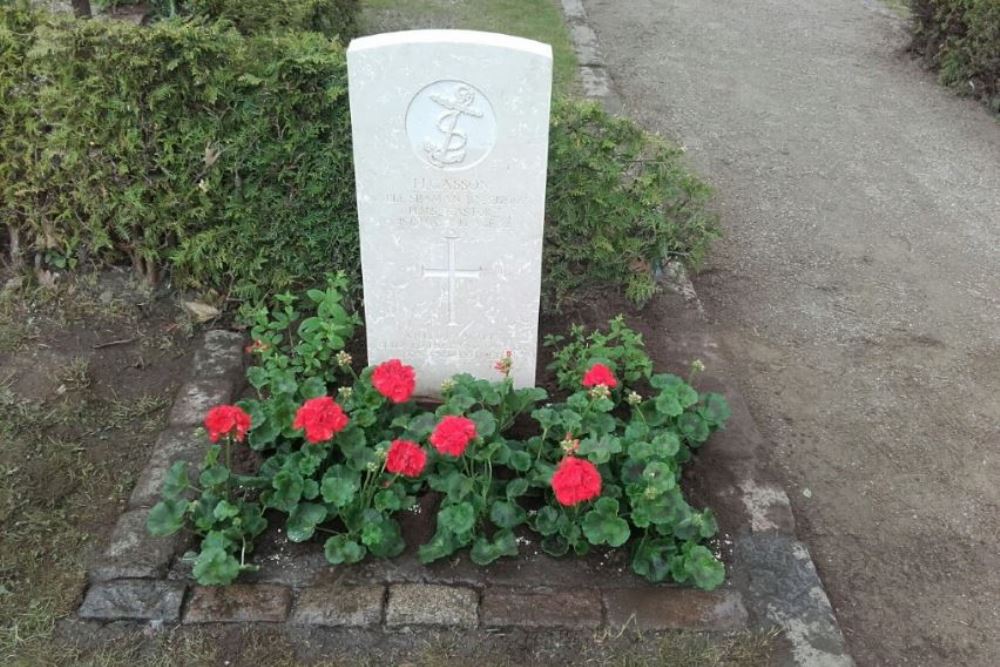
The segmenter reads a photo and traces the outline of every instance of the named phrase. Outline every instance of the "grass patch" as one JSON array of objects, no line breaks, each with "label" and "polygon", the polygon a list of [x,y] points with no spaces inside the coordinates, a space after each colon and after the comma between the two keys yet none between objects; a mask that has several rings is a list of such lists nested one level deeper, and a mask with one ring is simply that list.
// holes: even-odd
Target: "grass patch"
[{"label": "grass patch", "polygon": [[504,33],[552,44],[554,60],[554,93],[562,95],[571,95],[577,92],[576,69],[577,63],[571,40],[564,24],[558,0],[362,0],[362,31],[368,34],[401,30],[438,28],[465,29]]},{"label": "grass patch", "polygon": [[[155,432],[161,425],[167,398],[146,396],[127,401],[100,401],[86,394],[87,384],[50,401],[31,401],[14,393],[9,380],[0,385],[0,562],[0,662],[7,664],[64,664],[65,655],[51,647],[50,637],[56,620],[72,611],[84,586],[86,562],[107,525],[116,517],[133,481],[124,471],[135,468],[136,450],[131,441],[138,434]],[[80,361],[73,361],[74,370],[85,367]]]}]

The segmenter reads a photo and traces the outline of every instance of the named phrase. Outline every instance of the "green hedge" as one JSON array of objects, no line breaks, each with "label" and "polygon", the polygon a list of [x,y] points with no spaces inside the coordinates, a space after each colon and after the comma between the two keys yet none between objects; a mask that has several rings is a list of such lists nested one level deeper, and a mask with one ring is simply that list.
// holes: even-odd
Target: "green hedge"
[{"label": "green hedge", "polygon": [[1000,113],[1000,0],[911,0],[914,22],[914,49],[932,65],[939,68],[942,82],[965,94],[970,94],[983,100],[996,112]]},{"label": "green hedge", "polygon": [[[255,301],[273,292],[313,284],[326,272],[341,269],[356,280],[360,273],[344,50],[317,32],[286,31],[246,37],[222,22],[164,20],[145,28],[109,21],[84,21],[9,8],[0,9],[0,210],[6,229],[6,253],[42,270],[131,263],[152,282],[169,277],[179,287],[213,291],[238,300]],[[702,209],[708,190],[682,167],[676,151],[646,135],[629,122],[612,119],[592,105],[564,101],[555,106],[552,123],[545,260],[545,304],[550,310],[597,287],[620,287],[639,303],[653,293],[655,275],[664,259],[674,255],[696,264],[715,233],[715,220]]]},{"label": "green hedge", "polygon": [[359,0],[183,0],[178,11],[213,20],[219,19],[231,22],[238,31],[245,35],[252,35],[278,31],[294,30],[319,32],[329,37],[338,37],[344,42],[357,35],[358,29],[357,18],[359,11]]}]

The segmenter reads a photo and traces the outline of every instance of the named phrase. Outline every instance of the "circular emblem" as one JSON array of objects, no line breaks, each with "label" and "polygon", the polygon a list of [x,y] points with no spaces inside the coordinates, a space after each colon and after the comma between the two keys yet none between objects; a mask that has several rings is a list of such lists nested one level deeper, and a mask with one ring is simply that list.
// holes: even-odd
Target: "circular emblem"
[{"label": "circular emblem", "polygon": [[414,152],[425,162],[435,167],[446,170],[466,169],[479,163],[489,154],[495,144],[496,134],[496,121],[492,106],[480,90],[468,83],[454,80],[443,80],[429,84],[419,91],[410,102],[406,115],[406,131]]}]

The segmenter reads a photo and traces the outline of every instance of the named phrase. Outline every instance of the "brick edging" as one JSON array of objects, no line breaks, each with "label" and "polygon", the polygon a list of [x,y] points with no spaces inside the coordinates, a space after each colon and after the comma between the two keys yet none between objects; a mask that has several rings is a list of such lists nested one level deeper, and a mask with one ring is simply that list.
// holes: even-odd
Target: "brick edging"
[{"label": "brick edging", "polygon": [[206,332],[194,356],[188,378],[176,393],[165,430],[158,437],[129,499],[126,512],[119,518],[113,530],[107,547],[88,569],[89,588],[78,612],[79,617],[103,620],[120,619],[178,621],[186,587],[183,583],[166,580],[168,568],[191,544],[191,536],[184,531],[168,538],[154,538],[146,531],[146,520],[150,508],[158,501],[161,487],[167,471],[176,460],[189,462],[192,477],[197,478],[196,466],[204,454],[205,446],[199,425],[206,411],[215,405],[231,402],[242,387],[244,374],[243,335],[228,331],[212,330]]}]

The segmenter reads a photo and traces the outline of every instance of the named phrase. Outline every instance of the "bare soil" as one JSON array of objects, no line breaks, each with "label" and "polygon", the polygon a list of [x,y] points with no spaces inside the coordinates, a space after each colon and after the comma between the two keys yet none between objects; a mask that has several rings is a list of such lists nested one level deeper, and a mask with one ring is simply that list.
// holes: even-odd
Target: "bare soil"
[{"label": "bare soil", "polygon": [[[62,654],[44,642],[54,621],[76,609],[85,581],[84,571],[89,559],[103,544],[153,446],[173,396],[190,363],[191,330],[170,298],[157,297],[131,282],[125,274],[114,272],[64,282],[50,289],[12,287],[0,293],[0,662],[30,664],[69,661],[71,653]],[[0,285],[10,277],[0,275]]]},{"label": "bare soil", "polygon": [[802,537],[809,545],[856,660],[861,665],[1000,665],[1000,492],[995,471],[1000,467],[1000,278],[1000,128],[984,108],[943,88],[906,53],[907,28],[898,16],[873,0],[722,2],[715,0],[584,0],[629,115],[687,147],[690,160],[716,186],[726,236],[695,283],[709,316],[717,326],[739,377],[739,384],[769,443],[771,465],[789,489]]}]

